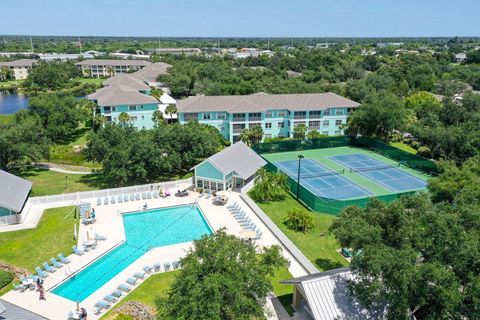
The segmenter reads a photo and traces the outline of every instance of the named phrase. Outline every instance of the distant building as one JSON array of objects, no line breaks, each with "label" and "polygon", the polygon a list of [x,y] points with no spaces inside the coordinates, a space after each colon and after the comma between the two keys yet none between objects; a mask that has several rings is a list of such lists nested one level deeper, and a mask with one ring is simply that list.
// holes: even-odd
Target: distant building
[{"label": "distant building", "polygon": [[20,214],[26,202],[32,186],[32,182],[18,177],[0,169],[0,224],[12,224],[21,222]]},{"label": "distant building", "polygon": [[157,62],[149,65],[131,74],[135,77],[145,82],[150,86],[159,87],[163,85],[157,81],[158,76],[161,75],[168,74],[168,71],[172,66],[169,64],[161,62]]},{"label": "distant building", "polygon": [[240,135],[245,129],[260,126],[263,130],[265,138],[278,137],[292,137],[294,127],[302,124],[306,126],[308,130],[317,130],[322,134],[331,136],[343,134],[343,127],[347,122],[348,116],[351,110],[359,107],[359,103],[332,93],[296,94],[276,94],[257,93],[249,95],[225,96],[196,96],[177,101],[178,117],[180,123],[185,123],[194,120],[211,125],[217,128],[224,138],[232,142],[240,141]]},{"label": "distant building", "polygon": [[154,49],[146,50],[149,52],[159,54],[182,55],[188,55],[186,56],[194,55],[198,55],[202,53],[202,50],[198,48],[158,48]]},{"label": "distant building", "polygon": [[134,54],[128,53],[124,53],[118,52],[120,53],[112,53],[109,55],[116,58],[125,59],[150,59],[151,56],[147,54],[138,53]]},{"label": "distant building", "polygon": [[47,53],[45,54],[42,53],[38,54],[39,59],[43,61],[67,61],[83,59],[88,59],[95,58],[93,54],[86,53],[78,54],[67,54]]},{"label": "distant building", "polygon": [[467,57],[466,53],[457,53],[455,56],[455,60],[457,63],[461,63],[465,61],[466,61]]},{"label": "distant building", "polygon": [[380,306],[376,308],[365,308],[349,293],[348,282],[354,280],[352,273],[348,268],[341,268],[300,277],[284,281],[280,283],[294,285],[293,301],[292,305],[295,311],[294,319],[334,320],[345,319],[362,319],[381,320],[386,319],[386,305]]},{"label": "distant building", "polygon": [[389,42],[385,43],[378,43],[375,45],[379,48],[397,47],[401,46],[405,43],[401,42]]},{"label": "distant building", "polygon": [[36,60],[32,59],[19,59],[21,60],[17,60],[8,62],[0,62],[0,69],[5,68],[9,68],[11,71],[13,79],[18,80],[22,80],[27,78],[34,64],[36,64]]},{"label": "distant building", "polygon": [[143,60],[125,60],[103,59],[90,59],[79,62],[75,65],[81,67],[82,73],[84,77],[88,77],[99,78],[108,77],[140,70],[147,66],[151,65],[151,62]]}]

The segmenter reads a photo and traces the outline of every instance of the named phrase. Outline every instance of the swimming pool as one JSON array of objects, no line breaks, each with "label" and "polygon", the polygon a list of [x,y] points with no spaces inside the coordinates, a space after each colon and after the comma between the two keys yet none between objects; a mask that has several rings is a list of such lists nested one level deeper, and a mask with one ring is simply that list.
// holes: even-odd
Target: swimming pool
[{"label": "swimming pool", "polygon": [[190,204],[181,206],[157,209],[128,214],[124,214],[123,219],[126,237],[126,241],[91,264],[74,276],[52,290],[53,293],[73,301],[82,301],[110,280],[152,248],[192,241],[199,238],[203,235],[213,233],[211,229],[197,205]]}]

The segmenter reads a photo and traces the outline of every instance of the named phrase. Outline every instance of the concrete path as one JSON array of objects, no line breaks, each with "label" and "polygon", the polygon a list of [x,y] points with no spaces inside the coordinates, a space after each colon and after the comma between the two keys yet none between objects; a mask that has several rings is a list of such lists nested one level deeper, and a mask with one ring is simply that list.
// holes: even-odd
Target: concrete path
[{"label": "concrete path", "polygon": [[46,169],[57,172],[61,173],[70,174],[76,174],[80,175],[91,174],[93,173],[90,168],[79,166],[75,166],[59,164],[51,163],[37,163],[36,166],[40,168]]}]

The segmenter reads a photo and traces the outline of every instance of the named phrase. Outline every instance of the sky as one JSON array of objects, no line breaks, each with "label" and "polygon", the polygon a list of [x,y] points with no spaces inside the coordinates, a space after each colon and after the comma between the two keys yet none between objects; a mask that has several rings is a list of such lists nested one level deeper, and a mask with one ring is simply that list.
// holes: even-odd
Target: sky
[{"label": "sky", "polygon": [[480,0],[0,0],[0,34],[31,35],[113,36],[194,37],[365,37],[480,36]]}]

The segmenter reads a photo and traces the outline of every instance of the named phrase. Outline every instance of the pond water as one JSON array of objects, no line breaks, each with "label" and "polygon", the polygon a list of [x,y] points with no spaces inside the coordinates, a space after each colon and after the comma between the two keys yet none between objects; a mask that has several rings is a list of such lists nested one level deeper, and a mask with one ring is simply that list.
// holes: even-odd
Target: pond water
[{"label": "pond water", "polygon": [[19,93],[15,90],[0,90],[0,114],[12,114],[16,112],[21,109],[28,108],[28,98],[26,95]]}]

